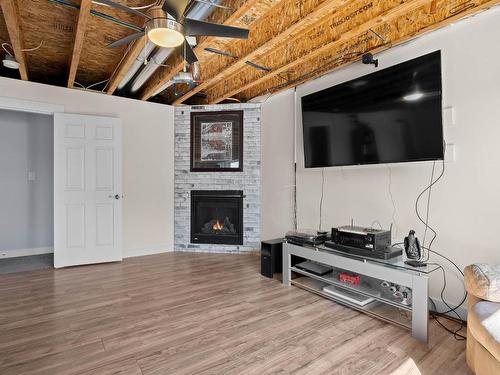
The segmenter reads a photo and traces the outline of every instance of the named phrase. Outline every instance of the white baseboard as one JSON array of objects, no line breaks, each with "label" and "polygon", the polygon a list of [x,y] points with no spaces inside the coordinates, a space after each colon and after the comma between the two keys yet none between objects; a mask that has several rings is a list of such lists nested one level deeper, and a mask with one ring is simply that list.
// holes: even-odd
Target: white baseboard
[{"label": "white baseboard", "polygon": [[127,258],[141,256],[150,255],[169,252],[173,252],[173,245],[168,245],[163,244],[159,245],[151,246],[136,248],[123,248],[123,258]]},{"label": "white baseboard", "polygon": [[0,251],[0,258],[8,258],[28,256],[44,254],[49,254],[54,252],[54,248],[52,247],[40,247],[38,248],[24,249],[4,250]]},{"label": "white baseboard", "polygon": [[[123,248],[123,258],[126,258],[140,256],[156,254],[168,252],[173,252],[173,246],[167,245],[162,244],[162,245],[142,247],[140,248]],[[19,257],[54,253],[54,247],[41,247],[39,248],[24,249],[4,250],[0,251],[0,259],[7,258]]]},{"label": "white baseboard", "polygon": [[[435,303],[436,307],[439,312],[449,310],[449,308],[445,305],[441,299],[433,297],[429,298]],[[466,302],[463,302],[465,303],[456,310],[456,311],[461,318],[462,320],[466,321],[467,319],[467,315]],[[445,314],[455,318],[457,318],[456,314],[452,313],[448,313],[450,314]],[[455,307],[456,305],[455,303],[451,303],[447,301],[450,305],[451,307]],[[430,308],[432,308],[431,303],[429,307]]]}]

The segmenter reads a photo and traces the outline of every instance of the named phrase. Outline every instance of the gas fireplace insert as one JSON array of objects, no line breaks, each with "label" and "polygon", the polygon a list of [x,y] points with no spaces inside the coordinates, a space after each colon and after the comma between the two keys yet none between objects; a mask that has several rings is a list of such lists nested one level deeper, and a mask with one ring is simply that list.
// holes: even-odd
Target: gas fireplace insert
[{"label": "gas fireplace insert", "polygon": [[193,190],[191,193],[191,243],[243,245],[243,191],[231,190]]}]

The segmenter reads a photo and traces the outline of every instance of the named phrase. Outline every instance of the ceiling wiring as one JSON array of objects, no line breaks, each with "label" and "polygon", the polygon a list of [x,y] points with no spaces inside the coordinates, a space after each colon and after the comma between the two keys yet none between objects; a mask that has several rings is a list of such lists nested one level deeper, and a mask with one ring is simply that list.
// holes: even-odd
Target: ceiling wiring
[{"label": "ceiling wiring", "polygon": [[88,90],[92,88],[101,84],[106,83],[106,84],[101,91],[102,92],[104,92],[107,86],[107,84],[110,80],[110,78],[103,80],[92,84],[88,86],[85,86],[80,83],[76,81],[74,81],[74,84],[86,90]]},{"label": "ceiling wiring", "polygon": [[37,50],[42,47],[42,46],[44,42],[44,40],[41,40],[38,46],[37,46],[33,48],[32,48],[21,49],[21,51],[26,52],[36,51]]},{"label": "ceiling wiring", "polygon": [[[9,56],[14,57],[15,54],[13,46],[8,42],[4,42],[0,44],[2,48]],[[21,49],[22,52],[30,52],[35,51],[42,47],[44,40],[41,40],[38,46],[31,48],[29,48]],[[12,50],[10,51],[5,47],[7,46]]]},{"label": "ceiling wiring", "polygon": [[[3,50],[9,55],[12,57],[14,57],[14,52],[12,46],[7,42],[3,42],[1,45]],[[12,52],[12,53],[5,48],[5,46],[9,46],[11,48]]]}]

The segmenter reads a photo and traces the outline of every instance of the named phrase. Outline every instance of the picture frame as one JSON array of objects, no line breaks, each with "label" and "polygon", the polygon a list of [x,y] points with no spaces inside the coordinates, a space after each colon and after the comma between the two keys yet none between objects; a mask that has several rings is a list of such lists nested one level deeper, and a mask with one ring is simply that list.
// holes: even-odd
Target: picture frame
[{"label": "picture frame", "polygon": [[195,112],[191,112],[191,129],[190,172],[243,172],[243,110],[234,110],[232,111],[217,111]]}]

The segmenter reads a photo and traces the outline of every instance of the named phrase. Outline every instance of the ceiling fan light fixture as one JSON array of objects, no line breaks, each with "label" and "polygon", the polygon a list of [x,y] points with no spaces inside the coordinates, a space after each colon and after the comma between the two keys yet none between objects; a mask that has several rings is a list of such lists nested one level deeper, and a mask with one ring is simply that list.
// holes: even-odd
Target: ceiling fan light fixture
[{"label": "ceiling fan light fixture", "polygon": [[149,40],[158,46],[168,48],[174,48],[184,43],[185,38],[183,32],[183,28],[181,24],[173,20],[165,18],[155,18],[147,22],[146,30]]}]

